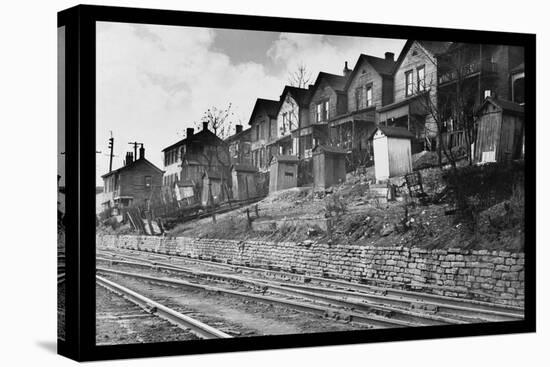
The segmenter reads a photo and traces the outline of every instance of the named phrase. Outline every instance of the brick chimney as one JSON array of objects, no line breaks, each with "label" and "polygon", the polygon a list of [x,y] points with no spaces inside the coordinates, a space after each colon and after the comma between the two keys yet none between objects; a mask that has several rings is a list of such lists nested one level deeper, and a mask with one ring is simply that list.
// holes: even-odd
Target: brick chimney
[{"label": "brick chimney", "polygon": [[132,163],[133,163],[133,152],[127,152],[126,154],[125,163],[124,165],[126,166]]},{"label": "brick chimney", "polygon": [[194,128],[187,128],[186,131],[186,137],[188,138],[192,136],[193,136],[194,132]]},{"label": "brick chimney", "polygon": [[141,147],[139,149],[139,159],[145,159],[145,149],[143,144],[141,144]]},{"label": "brick chimney", "polygon": [[236,134],[241,133],[243,130],[243,126],[239,124],[238,123],[235,127],[236,131]]},{"label": "brick chimney", "polygon": [[348,68],[348,63],[349,62],[345,61],[345,66],[343,70],[343,76],[347,78],[347,77],[351,74],[352,70]]},{"label": "brick chimney", "polygon": [[394,61],[394,56],[395,56],[393,52],[385,52],[385,59],[388,61]]},{"label": "brick chimney", "polygon": [[208,130],[208,123],[207,121],[203,121],[203,130]]}]

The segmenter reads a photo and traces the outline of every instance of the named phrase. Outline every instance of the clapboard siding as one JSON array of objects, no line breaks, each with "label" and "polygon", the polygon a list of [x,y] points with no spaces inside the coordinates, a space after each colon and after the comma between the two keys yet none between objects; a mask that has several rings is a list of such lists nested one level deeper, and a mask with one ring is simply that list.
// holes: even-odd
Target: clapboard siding
[{"label": "clapboard siding", "polygon": [[394,101],[399,101],[407,98],[405,88],[406,90],[406,84],[405,73],[411,69],[413,72],[413,80],[414,92],[417,92],[417,68],[423,65],[425,66],[425,77],[426,89],[432,88],[431,89],[434,94],[437,86],[437,69],[435,57],[432,55],[419,44],[415,41],[409,49],[398,68],[394,76]]},{"label": "clapboard siding", "polygon": [[356,101],[356,94],[357,88],[362,87],[366,97],[366,90],[365,86],[372,84],[372,94],[373,105],[378,107],[382,105],[383,89],[383,83],[382,78],[366,59],[362,59],[358,71],[350,82],[347,93],[347,107],[349,112],[359,110]]}]

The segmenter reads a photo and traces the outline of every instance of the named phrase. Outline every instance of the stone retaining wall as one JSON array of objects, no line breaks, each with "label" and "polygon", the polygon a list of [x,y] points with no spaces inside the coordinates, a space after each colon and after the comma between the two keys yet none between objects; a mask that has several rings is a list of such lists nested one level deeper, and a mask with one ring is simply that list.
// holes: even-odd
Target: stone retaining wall
[{"label": "stone retaining wall", "polygon": [[353,245],[331,245],[307,241],[303,243],[283,242],[247,241],[139,236],[97,235],[97,248],[125,248],[239,264],[349,280],[366,283],[373,282],[381,282],[388,286],[392,286],[391,281],[410,288],[421,288],[425,291],[443,295],[463,297],[518,306],[523,306],[524,298],[524,254],[501,251],[446,249],[427,250],[418,248],[396,247],[377,247]]}]

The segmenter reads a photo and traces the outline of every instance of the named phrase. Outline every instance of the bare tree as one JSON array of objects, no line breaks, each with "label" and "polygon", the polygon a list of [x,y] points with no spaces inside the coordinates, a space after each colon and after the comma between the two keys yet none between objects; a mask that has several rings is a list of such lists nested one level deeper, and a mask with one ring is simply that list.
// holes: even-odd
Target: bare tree
[{"label": "bare tree", "polygon": [[290,72],[288,76],[288,82],[290,86],[301,88],[308,88],[308,86],[312,80],[312,76],[303,62],[298,65],[296,70],[294,72]]},{"label": "bare tree", "polygon": [[[230,136],[233,125],[233,121],[232,117],[234,114],[231,109],[232,109],[232,103],[229,103],[226,109],[216,107],[214,106],[208,109],[203,115],[200,122],[207,122],[209,127],[219,138],[224,139],[229,136]],[[197,127],[203,124],[195,123]]]},{"label": "bare tree", "polygon": [[[451,139],[449,128],[460,129],[458,133],[463,134],[464,143],[468,161],[472,165],[472,159],[470,146],[475,138],[474,124],[475,102],[476,96],[475,85],[468,83],[466,79],[471,67],[465,49],[459,47],[451,53],[439,56],[436,62],[432,57],[427,58],[435,65],[440,74],[453,81],[454,88],[445,90],[439,88],[436,79],[438,75],[432,75],[430,81],[417,82],[413,87],[415,93],[419,96],[418,101],[435,127],[431,129],[422,121],[422,126],[417,127],[424,129],[426,137],[430,134],[436,136],[438,159],[441,166],[443,156],[455,168],[457,159],[460,158]],[[412,124],[419,124],[414,119]],[[434,92],[437,87],[437,96]]]}]

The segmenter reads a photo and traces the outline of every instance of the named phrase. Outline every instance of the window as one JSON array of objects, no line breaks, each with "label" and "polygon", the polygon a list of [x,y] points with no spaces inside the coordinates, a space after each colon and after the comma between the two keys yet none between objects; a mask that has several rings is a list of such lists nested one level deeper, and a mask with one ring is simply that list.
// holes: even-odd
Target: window
[{"label": "window", "polygon": [[419,91],[423,91],[426,89],[425,84],[425,67],[424,65],[418,68],[417,69],[417,90]]},{"label": "window", "polygon": [[491,90],[484,90],[484,99],[490,97],[491,97]]},{"label": "window", "polygon": [[357,88],[356,87],[355,96],[356,110],[359,110],[365,107],[364,104],[364,87],[362,86]]},{"label": "window", "polygon": [[289,115],[288,112],[284,112],[282,115],[282,134],[284,135],[286,131],[286,128],[288,123],[288,119]]},{"label": "window", "polygon": [[373,101],[372,100],[372,85],[368,85],[366,89],[366,106],[368,107],[372,106]]},{"label": "window", "polygon": [[405,72],[405,79],[406,83],[405,90],[406,96],[409,96],[413,94],[413,75],[412,70]]},{"label": "window", "polygon": [[520,104],[524,104],[525,100],[524,93],[524,77],[522,76],[513,81],[512,96],[513,102]]},{"label": "window", "polygon": [[150,189],[152,186],[152,177],[150,176],[145,176],[144,179],[145,187],[146,189]]},{"label": "window", "polygon": [[328,120],[329,101],[327,100],[322,102],[321,102],[316,105],[316,122],[323,122]]}]

